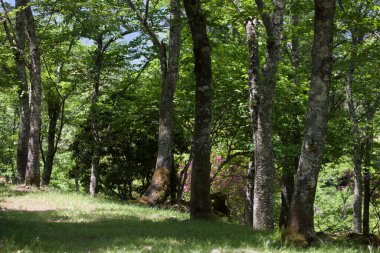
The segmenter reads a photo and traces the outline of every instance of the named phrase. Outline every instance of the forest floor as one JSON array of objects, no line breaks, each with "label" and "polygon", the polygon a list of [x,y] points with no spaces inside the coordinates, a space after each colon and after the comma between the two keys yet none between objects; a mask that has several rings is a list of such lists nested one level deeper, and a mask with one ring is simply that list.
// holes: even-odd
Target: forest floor
[{"label": "forest floor", "polygon": [[262,232],[254,231],[246,226],[218,221],[210,222],[189,222],[189,214],[168,210],[151,208],[128,204],[103,198],[91,198],[85,195],[55,191],[43,191],[30,189],[23,187],[10,187],[0,186],[0,252],[166,252],[244,252],[248,253],[265,252],[380,252],[379,249],[363,246],[359,246],[347,240],[321,240],[318,246],[306,249],[281,245],[279,232]]}]

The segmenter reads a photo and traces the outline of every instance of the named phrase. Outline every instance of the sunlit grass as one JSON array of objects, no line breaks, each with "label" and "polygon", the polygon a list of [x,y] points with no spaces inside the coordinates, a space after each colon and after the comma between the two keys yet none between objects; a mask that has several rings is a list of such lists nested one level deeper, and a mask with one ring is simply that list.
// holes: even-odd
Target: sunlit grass
[{"label": "sunlit grass", "polygon": [[366,247],[355,246],[344,240],[336,242],[328,241],[321,241],[319,247],[310,249],[290,247],[286,247],[281,244],[279,232],[257,232],[245,226],[220,222],[189,222],[189,214],[172,211],[127,204],[102,198],[92,198],[80,194],[49,191],[20,192],[2,187],[0,191],[0,207],[7,209],[0,212],[0,252],[144,252],[212,252],[285,252],[364,252],[370,250]]}]

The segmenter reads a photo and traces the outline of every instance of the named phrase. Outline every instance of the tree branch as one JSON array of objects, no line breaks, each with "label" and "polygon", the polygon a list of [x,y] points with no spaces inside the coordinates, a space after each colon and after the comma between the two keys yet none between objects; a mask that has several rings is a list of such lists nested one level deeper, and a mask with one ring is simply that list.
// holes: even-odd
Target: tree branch
[{"label": "tree branch", "polygon": [[[141,23],[146,32],[147,32],[153,43],[157,48],[160,52],[163,46],[163,45],[158,38],[158,36],[153,32],[151,28],[147,23],[146,18],[141,15],[132,1],[133,0],[127,0],[127,3],[134,12],[135,12],[138,19]],[[147,5],[149,2],[148,0]]]},{"label": "tree branch", "polygon": [[210,179],[211,182],[214,181],[219,172],[223,169],[225,165],[229,163],[230,161],[239,156],[249,155],[252,153],[248,151],[243,151],[241,152],[237,152],[233,154],[232,155],[228,154],[227,158],[219,165],[215,173]]},{"label": "tree branch", "polygon": [[132,30],[130,31],[125,31],[121,33],[117,36],[115,36],[108,41],[106,43],[103,47],[102,49],[102,53],[104,53],[108,48],[111,44],[112,43],[116,41],[119,37],[123,37],[136,31]]}]

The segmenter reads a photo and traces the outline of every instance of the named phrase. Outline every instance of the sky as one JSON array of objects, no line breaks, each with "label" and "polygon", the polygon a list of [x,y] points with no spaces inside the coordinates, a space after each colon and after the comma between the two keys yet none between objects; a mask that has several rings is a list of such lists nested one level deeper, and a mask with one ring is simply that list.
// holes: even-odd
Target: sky
[{"label": "sky", "polygon": [[13,7],[15,4],[15,0],[5,0],[5,2],[10,3]]}]

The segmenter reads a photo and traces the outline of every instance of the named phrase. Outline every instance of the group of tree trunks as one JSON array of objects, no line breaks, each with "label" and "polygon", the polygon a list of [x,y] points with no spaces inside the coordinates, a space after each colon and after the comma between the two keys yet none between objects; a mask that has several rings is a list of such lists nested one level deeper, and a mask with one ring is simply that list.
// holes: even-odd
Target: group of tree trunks
[{"label": "group of tree trunks", "polygon": [[[288,168],[284,169],[282,180],[283,186],[282,190],[281,227],[285,229],[283,234],[286,241],[293,241],[300,240],[310,244],[315,240],[314,221],[313,209],[318,173],[320,169],[327,126],[327,114],[328,94],[332,72],[333,28],[335,5],[335,1],[331,0],[315,1],[314,41],[312,52],[312,66],[308,109],[303,142],[300,158],[290,159],[289,166],[295,166],[298,162],[298,168],[295,180],[292,172]],[[274,227],[273,212],[273,194],[274,174],[271,139],[271,133],[272,127],[271,122],[276,75],[279,61],[282,26],[285,8],[285,1],[274,1],[274,10],[272,16],[269,15],[262,1],[256,0],[256,4],[259,11],[267,33],[267,43],[266,62],[263,69],[263,76],[260,75],[257,20],[247,20],[246,26],[249,56],[249,68],[248,72],[249,80],[250,113],[253,127],[254,157],[254,166],[250,166],[248,179],[247,196],[248,210],[252,210],[253,217],[246,219],[257,229],[270,229]],[[292,39],[292,66],[297,67],[298,56],[297,54],[298,40]],[[293,24],[297,26],[298,16],[293,12]]]},{"label": "group of tree trunks", "polygon": [[[309,98],[303,140],[301,131],[295,131],[291,145],[302,142],[300,155],[286,160],[282,176],[282,202],[280,220],[284,240],[312,244],[316,237],[314,226],[314,203],[318,176],[321,165],[327,128],[328,98],[333,62],[333,36],[335,5],[335,0],[315,0],[314,39],[312,50],[312,63]],[[254,0],[265,30],[266,46],[265,63],[261,69],[259,53],[259,45],[258,18],[250,18],[245,23],[248,44],[249,110],[252,123],[252,136],[254,150],[248,171],[246,202],[246,219],[256,230],[274,229],[273,204],[275,175],[272,151],[272,117],[277,74],[281,53],[281,43],[286,0],[273,0],[273,8],[268,8],[263,0]],[[44,163],[43,185],[49,185],[53,162],[64,120],[62,115],[58,136],[56,138],[56,130],[59,114],[63,115],[65,98],[60,95],[57,101],[48,101],[49,126],[48,137],[48,150],[45,158],[41,145],[40,135],[41,121],[41,99],[42,95],[40,55],[33,13],[28,0],[16,0],[16,20],[14,29],[10,29],[11,22],[9,16],[5,15],[3,22],[7,37],[13,48],[18,80],[20,117],[17,157],[17,181],[39,186],[40,180],[39,158],[41,149]],[[194,71],[196,81],[195,92],[195,120],[191,153],[192,165],[191,197],[190,210],[191,219],[207,219],[211,217],[210,189],[210,159],[211,147],[210,134],[212,95],[211,49],[208,37],[205,16],[201,9],[201,0],[183,0],[185,10],[192,37],[195,66]],[[161,90],[159,114],[158,149],[156,164],[150,185],[139,201],[150,205],[163,204],[175,186],[171,185],[173,172],[173,100],[179,73],[179,63],[181,43],[181,17],[180,0],[170,0],[170,29],[168,45],[161,41],[148,22],[149,0],[145,1],[145,13],[141,14],[134,4],[132,0],[125,1],[135,13],[143,31],[149,36],[158,54],[161,70]],[[355,111],[352,90],[353,76],[356,66],[352,60],[346,75],[346,96],[354,140],[353,155],[355,177],[354,210],[354,232],[361,233],[364,225],[364,233],[368,235],[369,184],[364,184],[364,217],[362,217],[362,194],[363,182],[369,182],[369,172],[365,171],[364,181],[362,175],[362,165],[365,154],[364,150],[371,145],[367,139],[361,137],[361,131]],[[89,193],[95,197],[98,187],[98,171],[100,155],[100,145],[98,119],[98,102],[104,53],[117,36],[107,40],[104,32],[100,31],[91,37],[95,42],[96,47],[93,54],[93,79],[91,111],[92,154]],[[299,41],[294,34],[291,43],[291,57],[292,67],[296,69],[299,65]],[[359,34],[350,26],[352,44],[351,59],[356,57],[356,45],[362,42],[364,34]],[[292,25],[298,26],[298,12],[292,2]],[[59,83],[64,62],[59,65],[57,82]],[[372,112],[375,105],[369,107],[368,117],[374,117]],[[26,41],[28,41],[29,57],[25,55]],[[134,31],[125,31],[118,36],[124,36]],[[292,81],[298,86],[297,78]],[[3,0],[1,1],[4,10],[6,10]]]},{"label": "group of tree trunks", "polygon": [[[37,39],[35,23],[32,10],[28,0],[16,0],[15,5],[18,10],[16,14],[16,25],[13,33],[13,28],[10,28],[11,22],[7,11],[3,23],[9,42],[14,48],[14,52],[19,88],[20,121],[19,126],[19,139],[17,153],[17,181],[38,186],[40,185],[40,166],[39,162],[40,150],[41,107],[42,90],[40,54],[38,46],[39,44]],[[26,38],[28,43],[30,63],[26,60],[25,49]],[[28,83],[27,70],[29,70],[30,86]],[[4,10],[7,10],[2,0],[2,6]]]}]

